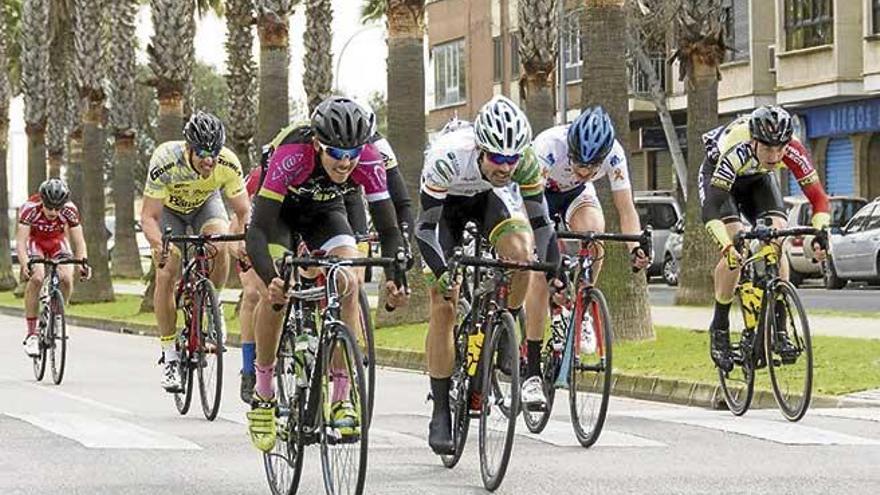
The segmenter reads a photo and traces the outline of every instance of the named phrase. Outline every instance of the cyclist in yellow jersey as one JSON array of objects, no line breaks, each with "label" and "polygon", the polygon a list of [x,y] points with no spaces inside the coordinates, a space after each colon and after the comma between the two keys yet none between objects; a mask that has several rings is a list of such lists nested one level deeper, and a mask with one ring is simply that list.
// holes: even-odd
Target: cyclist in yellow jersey
[{"label": "cyclist in yellow jersey", "polygon": [[[173,246],[165,267],[159,270],[158,264],[162,255],[162,234],[168,226],[175,235],[186,234],[188,229],[200,234],[224,234],[229,232],[229,220],[220,193],[222,189],[236,217],[236,231],[241,232],[250,219],[250,204],[245,189],[241,165],[233,152],[223,146],[225,142],[225,130],[221,120],[210,114],[199,112],[190,118],[183,130],[185,141],[170,141],[159,145],[152,155],[145,185],[141,217],[144,234],[151,246],[156,269],[154,303],[164,363],[162,385],[165,390],[172,393],[181,391],[178,357],[175,342],[177,312],[173,294],[180,270],[180,252]],[[229,245],[240,260],[245,256],[244,241],[236,244],[218,245],[212,268],[211,279],[218,291],[225,283],[229,268]]]}]

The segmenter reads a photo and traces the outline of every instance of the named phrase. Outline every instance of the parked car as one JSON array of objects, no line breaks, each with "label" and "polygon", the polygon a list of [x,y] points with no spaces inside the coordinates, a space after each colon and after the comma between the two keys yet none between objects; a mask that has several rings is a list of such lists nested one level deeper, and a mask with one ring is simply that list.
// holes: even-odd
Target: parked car
[{"label": "parked car", "polygon": [[682,217],[673,225],[664,247],[661,268],[661,275],[665,283],[670,286],[677,286],[680,272],[680,263],[682,256],[684,225],[684,220]]},{"label": "parked car", "polygon": [[829,256],[824,268],[824,278],[826,287],[830,289],[839,289],[845,286],[848,281],[853,280],[867,281],[872,284],[880,284],[880,196],[860,209],[843,228],[833,228],[829,241]]},{"label": "parked car", "polygon": [[[812,236],[798,236],[786,239],[783,248],[791,268],[790,279],[795,286],[799,286],[804,279],[823,276],[823,270],[821,264],[813,260]],[[831,205],[831,227],[840,227],[846,224],[867,202],[864,198],[852,196],[831,196],[829,200]],[[788,211],[788,227],[809,226],[813,215],[812,206],[805,197],[791,198],[792,205]]]},{"label": "parked car", "polygon": [[651,225],[653,229],[652,239],[653,247],[653,261],[647,271],[648,277],[661,275],[664,259],[664,249],[673,227],[682,217],[682,211],[677,201],[670,191],[641,191],[635,193],[634,202],[642,226]]}]

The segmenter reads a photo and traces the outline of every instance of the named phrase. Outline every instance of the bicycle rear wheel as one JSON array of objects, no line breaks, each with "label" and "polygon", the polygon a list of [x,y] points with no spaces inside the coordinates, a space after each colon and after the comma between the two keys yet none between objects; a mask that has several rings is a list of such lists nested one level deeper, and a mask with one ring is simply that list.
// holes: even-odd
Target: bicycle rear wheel
[{"label": "bicycle rear wheel", "polygon": [[39,354],[32,358],[33,362],[33,369],[36,381],[40,381],[44,378],[47,362],[47,349],[51,336],[49,325],[52,315],[48,305],[40,308],[40,314],[38,326],[38,336]]},{"label": "bicycle rear wheel", "polygon": [[[325,490],[329,495],[353,494],[362,495],[366,476],[368,452],[368,428],[365,378],[361,353],[351,330],[343,324],[334,322],[325,327],[324,331],[331,332],[330,342],[322,351],[322,364],[321,431],[320,435],[322,467]],[[352,411],[352,415],[342,418],[334,415],[336,409]]]},{"label": "bicycle rear wheel", "polygon": [[[808,410],[811,398],[813,371],[813,354],[809,324],[805,311],[795,289],[789,282],[779,281],[773,288],[773,295],[767,302],[763,322],[765,326],[764,339],[765,351],[774,396],[784,417],[792,422],[800,420]],[[790,345],[786,346],[782,336],[786,336]]]},{"label": "bicycle rear wheel", "polygon": [[375,351],[374,328],[368,297],[365,289],[361,285],[359,293],[359,300],[363,338],[363,348],[362,352],[364,364],[366,390],[367,412],[368,424],[372,419],[374,405],[375,387]]},{"label": "bicycle rear wheel", "polygon": [[224,324],[216,292],[210,280],[204,280],[201,288],[198,292],[197,300],[194,307],[198,323],[199,335],[196,364],[198,372],[199,390],[203,412],[208,421],[214,421],[219,411],[222,392],[224,341],[223,332]]},{"label": "bicycle rear wheel", "polygon": [[[479,444],[481,473],[484,486],[488,491],[494,491],[501,483],[506,473],[512,449],[517,418],[520,408],[520,380],[518,363],[504,363],[503,359],[515,360],[517,355],[517,338],[513,319],[509,312],[503,310],[495,319],[488,344],[484,346],[480,360],[481,376],[481,403],[479,433]],[[509,374],[503,371],[507,366],[511,369]]]},{"label": "bicycle rear wheel", "polygon": [[302,430],[304,395],[306,388],[298,389],[297,365],[296,361],[295,340],[293,334],[285,331],[281,337],[277,356],[275,369],[277,388],[278,413],[276,421],[278,435],[274,449],[270,452],[263,454],[264,464],[268,482],[273,495],[288,495],[296,492],[301,478],[304,443]]},{"label": "bicycle rear wheel", "polygon": [[48,334],[50,338],[48,341],[53,381],[56,385],[60,384],[64,376],[66,361],[66,344],[67,340],[65,315],[64,310],[64,299],[63,294],[59,291],[55,291],[50,301],[52,308],[52,317],[48,324],[51,328]]},{"label": "bicycle rear wheel", "polygon": [[452,468],[457,465],[464,451],[470,427],[469,394],[471,381],[466,368],[467,345],[470,328],[469,316],[454,330],[455,340],[455,358],[453,372],[451,378],[449,403],[451,411],[453,444],[455,448],[455,453],[451,455],[441,455],[441,460],[445,467]]},{"label": "bicycle rear wheel", "polygon": [[718,368],[718,375],[724,400],[729,410],[735,415],[739,416],[744,414],[749,409],[754,393],[756,338],[753,330],[745,329],[738,344],[732,344],[732,349],[734,356],[734,369],[728,372]]},{"label": "bicycle rear wheel", "polygon": [[[569,331],[576,333],[569,336],[573,345],[570,353],[569,374],[569,396],[571,420],[576,438],[583,448],[588,448],[598,440],[604,425],[611,393],[612,377],[612,332],[610,316],[606,299],[600,290],[590,287],[580,289],[574,313],[574,324],[569,326]],[[587,329],[587,335],[592,332],[592,342],[583,342],[582,326]]]}]

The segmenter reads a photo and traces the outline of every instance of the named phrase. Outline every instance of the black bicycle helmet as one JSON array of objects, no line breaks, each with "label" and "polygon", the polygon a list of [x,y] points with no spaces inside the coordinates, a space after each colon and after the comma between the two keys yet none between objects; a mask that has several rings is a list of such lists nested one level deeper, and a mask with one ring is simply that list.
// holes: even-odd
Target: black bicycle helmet
[{"label": "black bicycle helmet", "polygon": [[771,146],[777,146],[786,144],[791,140],[793,132],[793,128],[791,116],[786,110],[779,106],[773,105],[766,105],[758,108],[752,112],[749,123],[750,132],[753,139],[766,145]]},{"label": "black bicycle helmet", "polygon": [[375,114],[349,98],[337,96],[331,96],[320,103],[315,109],[311,117],[312,127],[319,142],[327,146],[338,148],[356,148],[365,144],[375,132],[376,124]]},{"label": "black bicycle helmet", "polygon": [[184,127],[183,132],[186,141],[191,147],[203,150],[208,150],[212,151],[214,155],[218,155],[225,143],[226,135],[225,128],[220,119],[211,114],[200,111],[192,115]]},{"label": "black bicycle helmet", "polygon": [[62,179],[53,177],[48,179],[41,184],[39,190],[42,204],[48,208],[59,209],[69,200],[70,191]]}]

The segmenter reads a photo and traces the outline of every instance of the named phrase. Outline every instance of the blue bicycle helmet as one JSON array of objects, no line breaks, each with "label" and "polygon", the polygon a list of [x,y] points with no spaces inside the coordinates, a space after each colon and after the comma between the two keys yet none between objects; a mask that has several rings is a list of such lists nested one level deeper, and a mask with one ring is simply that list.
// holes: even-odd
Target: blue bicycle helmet
[{"label": "blue bicycle helmet", "polygon": [[611,150],[615,141],[615,133],[611,119],[607,112],[600,106],[585,109],[569,127],[567,138],[569,149],[569,154],[573,161],[584,166],[594,166],[600,163],[608,154]]}]

